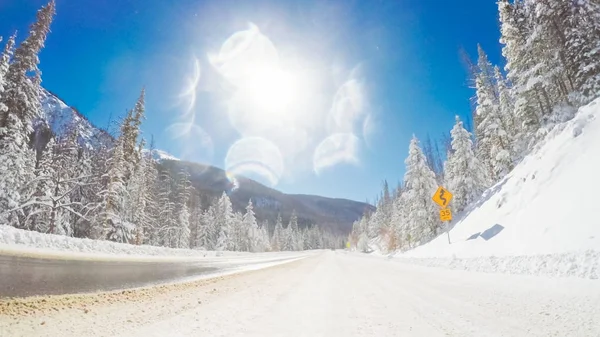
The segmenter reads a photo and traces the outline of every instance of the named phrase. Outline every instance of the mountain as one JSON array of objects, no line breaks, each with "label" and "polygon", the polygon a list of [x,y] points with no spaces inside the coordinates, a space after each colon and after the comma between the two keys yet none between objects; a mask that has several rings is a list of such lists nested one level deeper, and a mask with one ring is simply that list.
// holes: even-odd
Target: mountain
[{"label": "mountain", "polygon": [[365,203],[342,199],[330,198],[312,195],[306,195],[286,194],[266,186],[253,180],[240,176],[236,177],[234,182],[223,170],[213,166],[176,160],[163,160],[160,165],[171,172],[177,172],[183,169],[190,173],[190,180],[195,189],[201,192],[210,199],[219,197],[223,192],[227,190],[235,211],[241,211],[246,207],[248,200],[252,199],[256,215],[259,220],[269,220],[272,227],[277,217],[281,213],[285,225],[295,209],[298,216],[298,222],[301,227],[311,224],[318,224],[326,226],[334,231],[341,233],[350,233],[353,222],[358,219],[368,210],[373,211],[374,207]]},{"label": "mountain", "polygon": [[48,126],[54,134],[63,134],[71,127],[76,126],[80,138],[80,142],[85,146],[89,148],[97,148],[102,144],[110,144],[114,138],[106,131],[95,126],[74,108],[68,106],[61,100],[57,96],[46,90],[42,89],[41,95],[42,111],[39,122],[41,122]]},{"label": "mountain", "polygon": [[[213,166],[182,161],[162,150],[153,149],[151,155],[165,169],[175,172],[185,169],[191,174],[190,179],[192,184],[203,197],[204,205],[221,195],[224,190],[228,192],[233,204],[234,210],[241,211],[246,207],[248,200],[252,199],[258,220],[269,220],[272,227],[279,213],[286,224],[293,210],[297,212],[299,225],[318,224],[340,233],[349,233],[353,222],[361,217],[365,211],[375,209],[370,204],[343,199],[337,199],[311,195],[300,195],[286,194],[244,177],[236,177],[233,183],[224,170]],[[50,133],[46,132],[48,128],[55,134],[63,134],[73,126],[77,127],[82,145],[88,148],[96,148],[102,145],[110,146],[114,139],[108,132],[95,126],[74,108],[70,107],[55,95],[44,89],[42,95],[42,113],[36,123],[36,147],[40,150],[49,138]]]}]

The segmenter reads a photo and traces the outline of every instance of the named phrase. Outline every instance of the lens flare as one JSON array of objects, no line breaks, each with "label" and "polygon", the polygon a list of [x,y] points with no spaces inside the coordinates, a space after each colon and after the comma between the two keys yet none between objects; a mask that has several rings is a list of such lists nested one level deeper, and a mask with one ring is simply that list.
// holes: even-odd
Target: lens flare
[{"label": "lens flare", "polygon": [[229,187],[227,188],[228,194],[234,192],[239,189],[239,182],[238,180],[233,173],[226,171],[225,173],[227,178],[229,182]]},{"label": "lens flare", "polygon": [[348,133],[343,134],[334,134],[329,136],[318,145],[314,153],[313,162],[313,169],[316,174],[320,174],[324,169],[341,163],[358,164],[358,153],[360,144],[360,140],[354,134]]},{"label": "lens flare", "polygon": [[183,160],[204,163],[211,163],[214,158],[214,144],[210,135],[203,129],[201,127],[190,122],[182,122],[180,123],[174,123],[167,127],[165,132],[169,137],[177,148],[179,152],[178,157]]},{"label": "lens flare", "polygon": [[225,169],[235,175],[247,175],[251,177],[257,176],[257,179],[265,181],[271,186],[275,186],[278,182],[284,170],[283,160],[280,152],[277,146],[271,142],[263,138],[257,137],[247,137],[236,141],[228,150],[225,160]]},{"label": "lens flare", "polygon": [[232,125],[242,136],[267,136],[271,130],[296,122],[299,109],[303,104],[301,99],[302,93],[309,90],[305,77],[290,64],[284,65],[273,42],[251,23],[249,29],[235,33],[224,42],[218,54],[209,57],[211,64],[223,78],[229,82],[234,89],[232,97],[228,103],[229,108],[228,115]]}]

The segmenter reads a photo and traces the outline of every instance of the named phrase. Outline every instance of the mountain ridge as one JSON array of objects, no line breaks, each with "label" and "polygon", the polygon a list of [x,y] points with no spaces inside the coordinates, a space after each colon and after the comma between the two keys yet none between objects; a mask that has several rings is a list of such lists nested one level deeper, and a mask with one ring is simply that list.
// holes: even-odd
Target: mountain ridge
[{"label": "mountain ridge", "polygon": [[[342,233],[349,233],[352,227],[352,223],[357,220],[367,211],[373,211],[375,207],[366,203],[342,198],[332,198],[323,196],[306,194],[288,194],[266,186],[252,179],[242,176],[235,177],[238,185],[236,189],[225,170],[209,164],[198,163],[183,161],[168,153],[158,149],[154,149],[150,153],[163,169],[168,169],[175,172],[185,168],[190,174],[190,179],[193,186],[205,197],[203,201],[205,205],[218,197],[224,192],[229,193],[235,211],[242,211],[250,199],[253,201],[257,218],[262,221],[268,220],[273,227],[278,215],[281,215],[285,225],[295,209],[297,213],[299,226],[307,226],[311,224],[318,224],[335,232]],[[37,123],[44,125],[51,130],[53,134],[63,134],[75,125],[80,136],[79,142],[89,149],[110,145],[114,139],[107,131],[94,125],[81,113],[76,109],[69,106],[56,95],[42,88],[42,112]],[[40,147],[38,139],[36,146]]]}]

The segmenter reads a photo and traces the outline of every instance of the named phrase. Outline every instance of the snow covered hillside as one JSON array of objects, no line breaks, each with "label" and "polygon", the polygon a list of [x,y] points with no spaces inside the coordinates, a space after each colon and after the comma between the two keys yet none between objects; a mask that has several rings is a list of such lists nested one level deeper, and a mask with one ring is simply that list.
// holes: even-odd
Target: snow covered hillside
[{"label": "snow covered hillside", "polygon": [[596,261],[594,265],[600,264],[600,218],[598,214],[600,183],[598,176],[600,169],[600,158],[597,154],[600,142],[600,98],[579,110],[575,118],[554,128],[529,156],[524,159],[509,175],[485,192],[481,199],[456,217],[450,235],[452,244],[448,244],[446,233],[428,243],[401,255],[405,257],[446,257],[459,258],[517,256],[548,254],[562,254],[566,259],[569,255],[575,264],[582,264],[572,254],[576,253]]},{"label": "snow covered hillside", "polygon": [[[112,141],[112,137],[106,131],[95,126],[91,123],[81,114],[73,108],[67,105],[58,97],[46,90],[42,89],[41,95],[42,111],[41,119],[46,121],[53,133],[60,135],[66,133],[68,129],[74,126],[77,128],[81,143],[89,148],[97,148],[103,144],[107,145]],[[151,153],[153,158],[158,161],[167,160],[179,160],[179,159],[165,151],[157,149],[153,149]]]},{"label": "snow covered hillside", "polygon": [[145,149],[141,152],[146,153],[151,150],[151,155],[153,159],[160,162],[160,161],[167,160],[173,160],[177,161],[180,159],[176,157],[165,151],[157,149],[149,150]]},{"label": "snow covered hillside", "polygon": [[41,91],[42,116],[38,116],[47,122],[53,133],[58,134],[65,134],[70,127],[76,126],[81,141],[84,145],[90,148],[98,148],[100,144],[110,143],[112,138],[107,132],[94,126],[84,117],[74,109],[70,107],[57,97],[43,88]]}]

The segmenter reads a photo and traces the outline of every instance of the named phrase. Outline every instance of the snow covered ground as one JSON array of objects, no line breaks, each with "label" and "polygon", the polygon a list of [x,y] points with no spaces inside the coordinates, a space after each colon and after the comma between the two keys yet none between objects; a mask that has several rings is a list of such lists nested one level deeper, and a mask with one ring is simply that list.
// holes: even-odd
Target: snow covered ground
[{"label": "snow covered ground", "polygon": [[574,119],[555,127],[532,153],[521,162],[506,178],[488,190],[479,202],[457,217],[450,234],[451,240],[449,245],[445,234],[429,243],[397,256],[407,258],[412,262],[428,265],[487,271],[498,271],[554,275],[573,275],[591,278],[600,278],[600,218],[598,214],[600,183],[600,157],[597,153],[600,143],[600,98],[587,106],[581,108]]},{"label": "snow covered ground", "polygon": [[116,258],[134,260],[143,259],[148,260],[151,256],[155,259],[162,259],[170,257],[189,258],[224,256],[241,256],[250,255],[255,256],[259,254],[240,252],[221,252],[186,249],[177,249],[144,245],[134,245],[98,240],[75,238],[58,235],[46,234],[18,229],[10,226],[0,225],[0,254],[23,255],[53,257],[67,257],[92,258],[97,259],[101,258],[114,260]]},{"label": "snow covered ground", "polygon": [[280,266],[168,290],[148,289],[141,292],[128,292],[85,296],[31,299],[27,302],[0,303],[0,331],[7,336],[145,336],[232,336],[343,336],[347,337],[382,336],[512,336],[600,336],[600,322],[598,308],[600,301],[600,282],[575,278],[557,279],[528,276],[487,274],[435,268],[424,268],[360,254],[325,251],[320,255]]}]

